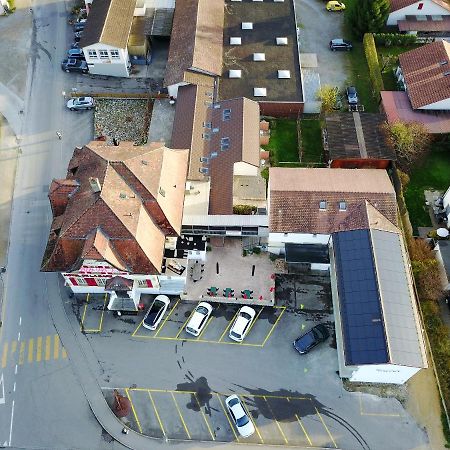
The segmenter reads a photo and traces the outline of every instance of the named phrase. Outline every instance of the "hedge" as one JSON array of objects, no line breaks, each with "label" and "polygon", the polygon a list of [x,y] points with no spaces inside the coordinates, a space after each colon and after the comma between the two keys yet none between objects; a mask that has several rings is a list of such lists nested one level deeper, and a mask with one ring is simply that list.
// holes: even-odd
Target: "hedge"
[{"label": "hedge", "polygon": [[374,34],[375,45],[382,45],[386,47],[395,46],[395,45],[402,46],[412,46],[417,44],[417,36],[415,35],[402,34],[390,33],[378,33]]},{"label": "hedge", "polygon": [[234,205],[233,208],[233,214],[240,215],[251,215],[256,213],[257,212],[257,208],[256,206],[248,205]]},{"label": "hedge", "polygon": [[380,97],[380,91],[384,90],[384,86],[380,68],[378,58],[374,37],[373,33],[365,33],[363,40],[364,50],[369,70],[369,74],[372,84],[374,92],[374,96],[378,101]]}]

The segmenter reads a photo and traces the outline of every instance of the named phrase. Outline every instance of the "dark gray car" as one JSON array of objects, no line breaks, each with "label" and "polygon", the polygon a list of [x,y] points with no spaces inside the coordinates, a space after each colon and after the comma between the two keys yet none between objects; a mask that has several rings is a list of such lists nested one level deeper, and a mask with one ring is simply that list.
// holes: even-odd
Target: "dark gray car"
[{"label": "dark gray car", "polygon": [[75,72],[88,73],[88,66],[86,62],[82,60],[71,58],[69,58],[62,61],[61,66],[62,70],[69,73],[70,72]]},{"label": "dark gray car", "polygon": [[329,336],[329,332],[327,328],[322,324],[317,324],[313,328],[296,339],[293,343],[294,348],[301,354],[305,354],[309,352],[313,348],[320,343],[326,340]]}]

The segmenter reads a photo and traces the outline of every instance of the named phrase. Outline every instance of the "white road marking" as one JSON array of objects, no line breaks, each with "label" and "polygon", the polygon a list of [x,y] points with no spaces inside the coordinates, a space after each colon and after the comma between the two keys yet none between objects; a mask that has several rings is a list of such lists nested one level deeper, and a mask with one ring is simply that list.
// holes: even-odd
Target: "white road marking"
[{"label": "white road marking", "polygon": [[21,325],[22,319],[22,318],[20,315],[19,321],[19,325]]},{"label": "white road marking", "polygon": [[18,336],[18,341],[20,341],[21,334],[19,331]]},{"label": "white road marking", "polygon": [[16,363],[15,368],[15,373],[16,375],[18,370],[18,366]]},{"label": "white road marking", "polygon": [[0,383],[2,396],[0,398],[0,404],[5,404],[6,401],[5,396],[4,381],[3,372],[0,378]]},{"label": "white road marking", "polygon": [[14,399],[12,403],[11,418],[10,427],[9,442],[8,446],[11,446],[12,434],[13,421],[14,415]]},{"label": "white road marking", "polygon": [[14,382],[13,388],[13,392],[17,391],[16,390],[16,382]]}]

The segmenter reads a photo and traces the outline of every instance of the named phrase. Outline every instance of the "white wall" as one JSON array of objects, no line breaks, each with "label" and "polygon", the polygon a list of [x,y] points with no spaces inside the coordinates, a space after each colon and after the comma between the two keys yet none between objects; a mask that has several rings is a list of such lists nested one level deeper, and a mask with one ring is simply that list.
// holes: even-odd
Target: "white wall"
[{"label": "white wall", "polygon": [[[89,73],[93,74],[120,77],[128,77],[130,64],[129,60],[128,51],[127,49],[121,49],[100,43],[97,43],[90,46],[84,47],[83,50],[89,69]],[[100,50],[108,51],[108,58],[100,58]],[[111,57],[111,50],[119,51],[119,57],[115,58]],[[96,51],[97,57],[91,57],[89,54],[90,49],[92,51]]]},{"label": "white wall", "polygon": [[258,174],[258,169],[257,167],[242,161],[241,162],[237,162],[234,164],[233,175],[240,176],[257,176]]},{"label": "white wall", "polygon": [[[443,207],[447,212],[447,216],[450,220],[450,187],[449,187],[443,197]],[[448,223],[450,223],[449,221]]]},{"label": "white wall", "polygon": [[439,241],[438,242],[434,249],[436,258],[439,263],[440,263],[440,276],[442,284],[442,287],[444,291],[450,291],[450,281],[448,278],[446,273],[444,261],[440,250]]},{"label": "white wall", "polygon": [[168,93],[170,97],[177,98],[178,87],[189,84],[185,82],[183,82],[168,86]]},{"label": "white wall", "polygon": [[[430,0],[421,0],[409,6],[393,12],[389,14],[387,21],[387,25],[396,25],[398,20],[405,20],[405,15],[413,15],[417,16],[422,15],[450,15],[450,11],[438,5]],[[418,8],[419,3],[423,3],[423,7],[420,11]]]},{"label": "white wall", "polygon": [[379,365],[368,365],[358,366],[353,372],[349,380],[353,382],[367,382],[380,383],[399,384],[403,384],[421,369],[419,368],[387,364],[381,364]]},{"label": "white wall", "polygon": [[322,234],[293,233],[292,233],[269,233],[268,248],[268,252],[276,254],[284,254],[285,243],[310,244],[315,244],[326,245],[329,241],[330,235]]},{"label": "white wall", "polygon": [[441,101],[430,104],[420,108],[416,108],[419,110],[450,110],[450,96],[446,99]]}]

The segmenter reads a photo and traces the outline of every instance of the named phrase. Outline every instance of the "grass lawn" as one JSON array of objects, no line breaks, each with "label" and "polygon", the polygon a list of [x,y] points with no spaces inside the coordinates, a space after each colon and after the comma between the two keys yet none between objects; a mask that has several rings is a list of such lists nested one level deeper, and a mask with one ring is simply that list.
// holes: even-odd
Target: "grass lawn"
[{"label": "grass lawn", "polygon": [[432,226],[428,212],[425,208],[424,190],[429,189],[444,191],[449,187],[450,181],[450,135],[446,136],[433,144],[432,150],[424,162],[412,170],[410,177],[410,182],[404,194],[407,207],[412,225],[416,234],[417,232],[417,227],[428,226]]},{"label": "grass lawn", "polygon": [[300,122],[302,145],[303,148],[302,163],[311,163],[322,162],[323,158],[323,146],[320,120],[316,119],[313,120],[309,119],[304,119]]},{"label": "grass lawn", "polygon": [[272,119],[270,122],[270,140],[268,145],[263,147],[264,149],[270,151],[270,161],[272,166],[278,166],[282,162],[298,162],[299,158],[297,132],[296,120],[290,119]]}]

